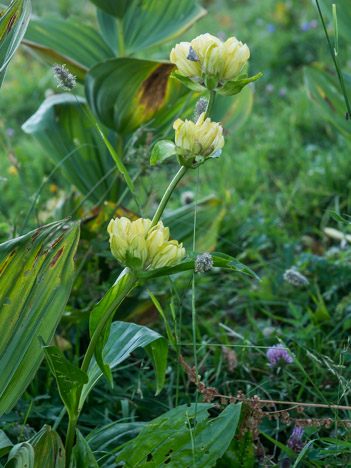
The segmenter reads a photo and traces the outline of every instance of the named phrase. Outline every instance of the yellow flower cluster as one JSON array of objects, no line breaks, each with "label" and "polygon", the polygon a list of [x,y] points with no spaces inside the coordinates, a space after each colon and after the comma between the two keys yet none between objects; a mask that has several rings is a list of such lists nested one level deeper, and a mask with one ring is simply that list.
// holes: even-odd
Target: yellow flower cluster
[{"label": "yellow flower cluster", "polygon": [[185,121],[178,119],[174,122],[173,128],[176,130],[175,135],[175,144],[180,154],[186,157],[188,155],[208,157],[216,151],[224,146],[223,128],[220,123],[211,122],[210,118],[205,119],[205,113],[202,113],[196,123],[186,119]]},{"label": "yellow flower cluster", "polygon": [[201,81],[203,73],[210,76],[216,76],[222,82],[234,80],[248,60],[250,56],[250,51],[247,45],[239,41],[234,36],[224,42],[208,33],[196,37],[190,42],[182,42],[173,48],[170,55],[170,61],[175,64],[182,75],[193,78],[196,81]]},{"label": "yellow flower cluster", "polygon": [[182,243],[180,244],[175,240],[169,240],[169,227],[165,227],[160,220],[155,226],[150,229],[151,224],[151,220],[140,218],[135,221],[131,221],[124,217],[120,218],[112,219],[109,224],[107,230],[110,236],[110,245],[113,256],[121,263],[125,265],[132,259],[139,259],[141,268],[145,270],[150,270],[167,266],[174,266],[184,257],[185,253]]}]

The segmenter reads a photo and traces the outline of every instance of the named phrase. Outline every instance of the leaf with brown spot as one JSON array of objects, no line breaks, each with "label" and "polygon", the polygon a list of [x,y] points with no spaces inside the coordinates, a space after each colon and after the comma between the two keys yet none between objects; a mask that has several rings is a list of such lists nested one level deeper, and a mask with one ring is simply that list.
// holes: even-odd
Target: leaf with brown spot
[{"label": "leaf with brown spot", "polygon": [[[43,352],[39,345],[38,337],[41,336],[46,343],[51,340],[59,321],[70,293],[74,277],[74,264],[73,260],[79,237],[79,224],[75,223],[67,230],[67,220],[56,222],[0,245],[0,269],[1,273],[0,308],[0,416],[11,409],[25,390],[29,382],[34,376],[43,356]],[[53,246],[53,241],[57,236],[57,230],[64,227],[66,231],[59,241]]]},{"label": "leaf with brown spot", "polygon": [[130,58],[117,58],[98,63],[88,72],[86,80],[86,95],[89,103],[96,117],[109,127],[122,134],[127,134],[154,118],[158,119],[167,114],[168,120],[172,120],[178,111],[177,102],[187,90],[181,90],[181,86],[174,80],[170,80],[170,73],[174,68],[173,64],[168,63]]}]

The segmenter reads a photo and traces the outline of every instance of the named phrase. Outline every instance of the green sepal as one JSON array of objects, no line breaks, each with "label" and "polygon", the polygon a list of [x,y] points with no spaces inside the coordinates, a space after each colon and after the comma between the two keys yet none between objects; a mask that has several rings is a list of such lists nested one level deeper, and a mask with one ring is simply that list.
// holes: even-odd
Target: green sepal
[{"label": "green sepal", "polygon": [[208,91],[212,91],[217,88],[219,80],[219,78],[218,74],[214,76],[210,76],[205,73],[203,73],[202,76],[203,80]]},{"label": "green sepal", "polygon": [[225,96],[232,96],[237,94],[248,84],[255,81],[262,76],[261,72],[256,75],[252,77],[242,79],[238,79],[234,81],[229,81],[225,83],[226,84],[221,87],[217,87],[215,90],[217,94]]},{"label": "green sepal", "polygon": [[197,92],[202,92],[206,91],[206,87],[181,74],[181,73],[177,71],[170,73],[170,77],[177,79],[179,81],[186,86],[191,90]]},{"label": "green sepal", "polygon": [[150,164],[152,165],[156,165],[157,163],[161,163],[168,158],[174,156],[176,153],[176,147],[174,143],[174,142],[167,140],[163,140],[156,143],[153,148],[150,160]]},{"label": "green sepal", "polygon": [[125,265],[133,271],[137,271],[142,269],[142,261],[140,258],[130,255],[129,251],[127,251],[126,254],[126,258]]}]

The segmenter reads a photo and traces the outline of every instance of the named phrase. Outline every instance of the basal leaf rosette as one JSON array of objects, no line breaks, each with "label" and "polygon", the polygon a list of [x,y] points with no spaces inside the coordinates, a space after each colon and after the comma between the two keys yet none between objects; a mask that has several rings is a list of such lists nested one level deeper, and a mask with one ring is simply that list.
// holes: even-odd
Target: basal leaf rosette
[{"label": "basal leaf rosette", "polygon": [[222,95],[233,95],[239,93],[244,86],[260,77],[261,73],[255,76],[248,78],[244,75],[238,75],[249,60],[250,54],[249,47],[234,37],[229,38],[224,42],[218,38],[208,33],[196,37],[190,42],[182,42],[176,45],[172,50],[170,56],[170,61],[176,65],[178,69],[172,76],[176,78],[191,89],[198,92],[207,90],[214,91]]},{"label": "basal leaf rosette", "polygon": [[151,227],[152,221],[149,219],[140,218],[135,221],[131,221],[124,217],[112,219],[109,224],[107,230],[110,236],[109,240],[112,254],[119,262],[135,271],[142,270],[152,270],[168,266],[175,266],[182,260],[185,254],[185,250],[182,244],[175,240],[169,240],[170,232],[168,227],[165,228],[161,220],[155,226]]},{"label": "basal leaf rosette", "polygon": [[161,162],[171,156],[176,155],[180,164],[191,168],[195,168],[202,164],[206,159],[211,158],[219,157],[224,145],[223,128],[221,124],[216,122],[212,122],[210,118],[205,118],[205,112],[200,115],[196,123],[186,119],[185,121],[178,119],[174,122],[173,127],[175,130],[175,142],[163,140],[159,142],[154,146],[151,158],[151,165]]}]

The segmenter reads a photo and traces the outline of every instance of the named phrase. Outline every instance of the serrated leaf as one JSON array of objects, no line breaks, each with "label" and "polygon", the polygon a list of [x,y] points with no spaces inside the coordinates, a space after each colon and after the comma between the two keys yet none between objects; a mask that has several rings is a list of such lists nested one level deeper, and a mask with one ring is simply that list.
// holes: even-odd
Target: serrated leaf
[{"label": "serrated leaf", "polygon": [[20,397],[33,377],[43,357],[43,353],[37,337],[41,336],[45,342],[50,342],[63,312],[70,293],[74,278],[74,264],[73,260],[79,237],[79,223],[75,223],[62,233],[56,231],[64,226],[64,220],[42,227],[23,236],[0,245],[0,279],[1,283],[0,298],[0,415],[10,410]]},{"label": "serrated leaf", "polygon": [[0,13],[0,89],[4,79],[7,67],[15,52],[20,44],[28,25],[31,11],[31,5],[30,0],[12,0],[7,9]]},{"label": "serrated leaf", "polygon": [[156,165],[157,163],[161,163],[168,158],[175,155],[176,153],[176,147],[173,141],[163,140],[158,142],[154,145],[152,152],[150,162],[151,165]]},{"label": "serrated leaf", "polygon": [[[190,406],[182,405],[149,422],[143,429],[137,438],[125,446],[117,456],[116,463],[125,462],[127,466],[132,466],[136,468],[154,468],[163,466],[167,463],[171,466],[192,466],[195,460],[197,468],[209,468],[215,464],[216,460],[224,454],[234,436],[240,417],[241,404],[229,404],[220,415],[210,420],[208,411],[214,405],[198,403]],[[196,413],[196,425],[192,428],[188,425],[194,423]],[[192,430],[192,438],[189,431]]]},{"label": "serrated leaf", "polygon": [[72,468],[100,468],[91,449],[88,443],[82,435],[78,429],[76,431],[77,438],[76,439],[76,444],[73,449],[73,453]]},{"label": "serrated leaf", "polygon": [[82,386],[88,382],[88,377],[86,373],[66,359],[60,349],[55,346],[45,346],[42,344],[47,362],[51,371],[55,377],[58,389],[62,400],[66,407],[69,414],[75,415],[78,404],[78,397],[77,392]]},{"label": "serrated leaf", "polygon": [[258,73],[257,75],[247,78],[243,79],[238,79],[234,81],[229,81],[225,83],[222,87],[216,88],[216,93],[223,96],[232,96],[238,94],[244,87],[250,83],[255,81],[262,76],[262,73]]},{"label": "serrated leaf", "polygon": [[36,467],[65,468],[65,450],[60,437],[57,432],[47,425],[44,425],[43,427],[30,441],[34,448],[35,460]]},{"label": "serrated leaf", "polygon": [[[156,375],[156,384],[157,392],[161,391],[162,387],[164,383],[167,360],[168,347],[167,340],[160,335],[149,328],[131,323],[119,322],[112,322],[109,338],[104,348],[102,358],[104,363],[112,369],[128,358],[136,348],[141,347],[147,351],[153,361]],[[95,359],[93,359],[89,366],[88,372],[89,382],[84,386],[81,398],[80,407],[82,406],[88,394],[103,374]]]}]

